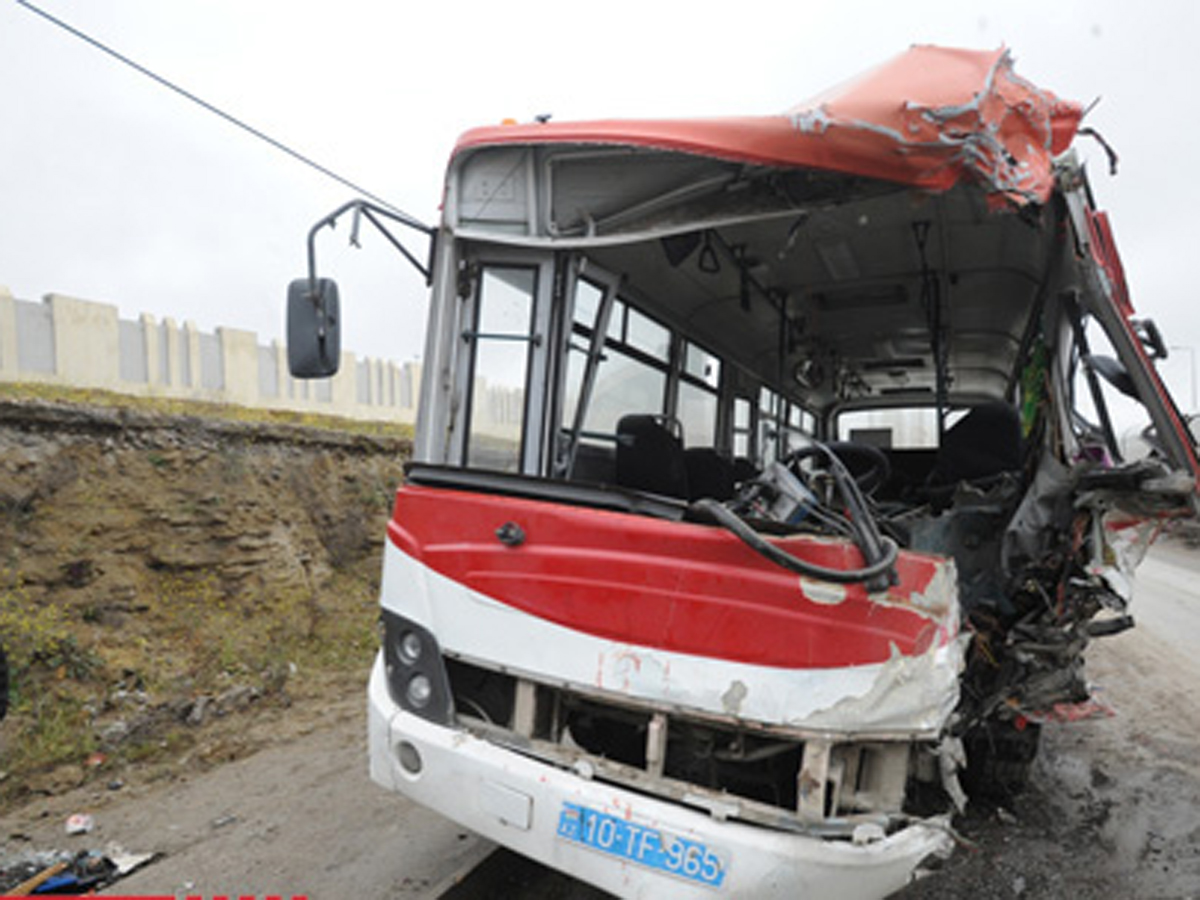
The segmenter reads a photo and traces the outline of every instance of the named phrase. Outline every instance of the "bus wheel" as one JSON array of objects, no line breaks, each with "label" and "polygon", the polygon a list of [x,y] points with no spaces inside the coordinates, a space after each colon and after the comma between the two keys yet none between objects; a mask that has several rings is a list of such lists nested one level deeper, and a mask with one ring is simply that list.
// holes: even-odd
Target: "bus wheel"
[{"label": "bus wheel", "polygon": [[967,766],[961,777],[962,785],[970,798],[977,801],[992,802],[1008,800],[1019,794],[1027,787],[1032,766],[1039,748],[1041,725],[1023,719],[1015,721],[993,719],[976,726],[964,736]]}]

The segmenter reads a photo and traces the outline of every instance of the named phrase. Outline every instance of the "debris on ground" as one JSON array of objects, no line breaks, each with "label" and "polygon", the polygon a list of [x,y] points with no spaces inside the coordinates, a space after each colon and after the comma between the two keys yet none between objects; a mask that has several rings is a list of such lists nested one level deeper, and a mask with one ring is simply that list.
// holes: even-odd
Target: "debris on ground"
[{"label": "debris on ground", "polygon": [[65,830],[68,835],[79,835],[86,834],[92,831],[94,827],[94,818],[90,815],[81,813],[77,813],[69,816],[66,821],[65,826]]},{"label": "debris on ground", "polygon": [[113,843],[102,852],[98,850],[65,851],[61,850],[27,852],[12,857],[0,856],[0,895],[32,896],[47,895],[75,895],[92,892],[110,884],[157,859],[161,853],[131,853]]}]

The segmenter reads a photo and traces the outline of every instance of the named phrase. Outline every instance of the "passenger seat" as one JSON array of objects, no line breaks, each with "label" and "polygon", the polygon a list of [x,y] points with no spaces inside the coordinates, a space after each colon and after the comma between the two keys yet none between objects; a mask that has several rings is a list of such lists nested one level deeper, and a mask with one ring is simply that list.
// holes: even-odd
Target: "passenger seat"
[{"label": "passenger seat", "polygon": [[682,439],[671,432],[663,423],[663,417],[647,414],[630,414],[621,418],[617,424],[616,481],[618,486],[681,499],[689,498],[688,472]]},{"label": "passenger seat", "polygon": [[734,462],[710,447],[696,447],[685,449],[685,460],[689,492],[688,499],[694,501],[705,498],[723,501],[732,499],[735,495]]},{"label": "passenger seat", "polygon": [[930,487],[950,485],[963,481],[973,481],[992,478],[1006,472],[1018,471],[1022,468],[1024,451],[1019,412],[1011,405],[999,401],[975,407],[944,433],[928,483]]}]

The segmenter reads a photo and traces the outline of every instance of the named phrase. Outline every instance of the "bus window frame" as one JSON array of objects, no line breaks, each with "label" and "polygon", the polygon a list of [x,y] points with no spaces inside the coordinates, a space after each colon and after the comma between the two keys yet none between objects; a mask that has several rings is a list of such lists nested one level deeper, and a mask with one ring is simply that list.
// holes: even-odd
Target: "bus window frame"
[{"label": "bus window frame", "polygon": [[464,468],[474,468],[469,463],[469,445],[474,414],[476,363],[481,338],[478,329],[485,270],[490,269],[532,269],[535,277],[531,302],[529,340],[521,420],[519,424],[520,443],[517,471],[522,474],[541,473],[544,447],[543,435],[550,393],[548,389],[549,355],[553,303],[554,255],[491,245],[473,245],[463,250],[462,262],[470,279],[470,290],[465,297],[460,294],[461,309],[455,325],[455,340],[465,345],[456,362],[453,394],[462,415],[452,416],[448,457]]}]

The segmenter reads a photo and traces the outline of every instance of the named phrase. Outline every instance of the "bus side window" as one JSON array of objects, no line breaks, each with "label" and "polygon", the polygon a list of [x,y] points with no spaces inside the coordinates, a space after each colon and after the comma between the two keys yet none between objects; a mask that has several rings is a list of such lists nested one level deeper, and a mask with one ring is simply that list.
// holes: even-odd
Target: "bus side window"
[{"label": "bus side window", "polygon": [[752,451],[752,424],[751,413],[752,409],[750,401],[740,396],[734,399],[733,432],[733,454],[735,458],[750,458]]},{"label": "bus side window", "polygon": [[682,425],[686,447],[713,447],[716,443],[716,432],[721,359],[689,341],[685,345],[683,370],[679,382],[677,404],[677,417]]}]

